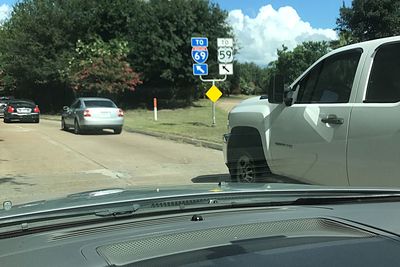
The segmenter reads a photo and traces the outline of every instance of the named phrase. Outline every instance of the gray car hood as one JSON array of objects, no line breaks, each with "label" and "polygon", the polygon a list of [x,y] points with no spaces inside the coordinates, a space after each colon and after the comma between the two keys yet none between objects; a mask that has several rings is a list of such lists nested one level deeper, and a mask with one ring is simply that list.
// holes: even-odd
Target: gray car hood
[{"label": "gray car hood", "polygon": [[271,184],[253,184],[223,183],[219,185],[215,184],[196,184],[183,186],[159,187],[151,187],[132,189],[125,189],[115,188],[100,190],[83,192],[69,195],[63,198],[33,202],[14,206],[10,210],[0,209],[0,220],[5,219],[9,219],[27,214],[33,214],[51,211],[57,211],[67,209],[100,205],[114,203],[121,203],[129,201],[135,201],[157,199],[172,197],[183,197],[216,194],[255,192],[277,192],[298,193],[314,191],[327,191],[334,193],[337,191],[369,190],[374,191],[380,190],[390,193],[396,192],[400,195],[400,190],[384,188],[380,189],[372,188],[364,188],[332,187],[296,184],[281,184],[277,183]]}]

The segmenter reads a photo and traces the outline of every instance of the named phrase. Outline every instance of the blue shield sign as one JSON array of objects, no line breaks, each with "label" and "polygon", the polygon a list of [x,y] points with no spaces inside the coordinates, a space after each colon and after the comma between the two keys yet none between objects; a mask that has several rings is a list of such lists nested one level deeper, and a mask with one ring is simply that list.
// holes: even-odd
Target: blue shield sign
[{"label": "blue shield sign", "polygon": [[193,47],[192,52],[192,57],[195,62],[200,64],[205,63],[208,58],[208,51],[206,47]]}]

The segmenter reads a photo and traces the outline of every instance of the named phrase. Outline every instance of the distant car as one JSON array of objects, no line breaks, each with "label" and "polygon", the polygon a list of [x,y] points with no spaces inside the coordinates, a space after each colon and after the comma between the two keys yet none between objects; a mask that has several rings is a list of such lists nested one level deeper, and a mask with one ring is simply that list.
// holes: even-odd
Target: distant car
[{"label": "distant car", "polygon": [[114,102],[105,98],[97,98],[87,97],[76,99],[70,107],[64,106],[61,121],[61,129],[66,130],[73,127],[75,134],[79,134],[86,130],[95,130],[112,129],[115,134],[120,134],[122,130],[124,119],[124,113],[122,109],[118,108]]},{"label": "distant car", "polygon": [[40,110],[38,106],[34,102],[29,100],[25,100],[11,99],[12,100],[8,100],[6,107],[4,110],[4,123],[8,123],[12,121],[25,121],[30,122],[39,123],[40,117]]},{"label": "distant car", "polygon": [[11,100],[15,98],[12,96],[1,96],[0,99],[0,117],[4,117],[4,110],[6,109],[7,103]]}]

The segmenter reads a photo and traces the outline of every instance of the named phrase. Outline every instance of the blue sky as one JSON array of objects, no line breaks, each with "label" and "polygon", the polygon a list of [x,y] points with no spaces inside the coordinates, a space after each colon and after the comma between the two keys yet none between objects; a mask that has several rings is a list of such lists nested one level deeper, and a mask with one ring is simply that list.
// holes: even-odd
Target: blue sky
[{"label": "blue sky", "polygon": [[[219,4],[221,8],[229,11],[235,9],[241,9],[243,13],[251,17],[255,17],[257,14],[260,7],[270,4],[276,9],[285,6],[290,6],[294,8],[302,19],[303,20],[310,23],[314,28],[334,28],[336,25],[336,19],[339,15],[339,8],[343,5],[343,0],[212,0],[212,2]],[[351,0],[345,0],[346,6],[351,6]]]},{"label": "blue sky", "polygon": [[[336,20],[339,15],[339,9],[343,4],[343,0],[210,0],[229,12],[227,21],[232,27],[235,36],[236,44],[239,48],[239,52],[236,57],[240,62],[253,62],[260,65],[265,65],[277,58],[276,50],[284,45],[291,49],[305,41],[329,41],[337,38],[337,33],[333,30],[336,26]],[[0,0],[0,21],[9,14],[11,7],[18,0]],[[344,0],[346,6],[351,6],[351,0]]]}]

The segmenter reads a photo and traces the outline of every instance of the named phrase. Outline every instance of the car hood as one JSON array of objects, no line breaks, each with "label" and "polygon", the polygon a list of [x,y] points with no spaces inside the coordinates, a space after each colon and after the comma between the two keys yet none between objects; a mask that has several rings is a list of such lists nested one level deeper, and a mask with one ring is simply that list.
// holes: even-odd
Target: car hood
[{"label": "car hood", "polygon": [[[198,184],[182,186],[166,187],[151,187],[132,189],[111,188],[102,190],[88,191],[69,195],[65,197],[57,199],[38,201],[14,206],[7,210],[3,209],[0,210],[0,220],[5,219],[10,219],[28,214],[33,214],[51,211],[56,211],[68,209],[101,205],[131,201],[149,200],[173,197],[180,197],[196,196],[210,194],[243,193],[264,192],[266,193],[275,191],[291,193],[301,193],[313,191],[322,191],[326,192],[327,190],[333,194],[337,191],[350,191],[349,187],[333,187],[319,186],[300,184],[281,184],[277,183],[269,184],[253,184],[223,183],[221,184]],[[400,193],[400,192],[393,189],[384,188],[380,189],[364,188],[352,188],[351,190],[370,190],[375,192],[376,190]]]}]

